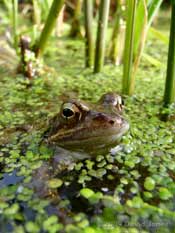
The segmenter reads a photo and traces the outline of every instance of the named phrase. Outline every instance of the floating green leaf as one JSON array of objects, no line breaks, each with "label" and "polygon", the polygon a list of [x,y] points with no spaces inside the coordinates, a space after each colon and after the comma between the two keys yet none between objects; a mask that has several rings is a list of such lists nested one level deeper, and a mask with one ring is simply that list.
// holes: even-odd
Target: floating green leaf
[{"label": "floating green leaf", "polygon": [[58,188],[62,186],[63,182],[62,180],[57,178],[54,178],[48,181],[48,186],[51,188]]},{"label": "floating green leaf", "polygon": [[155,183],[154,179],[150,178],[152,177],[147,177],[145,180],[144,185],[145,189],[149,190],[150,191],[154,189],[155,187]]}]

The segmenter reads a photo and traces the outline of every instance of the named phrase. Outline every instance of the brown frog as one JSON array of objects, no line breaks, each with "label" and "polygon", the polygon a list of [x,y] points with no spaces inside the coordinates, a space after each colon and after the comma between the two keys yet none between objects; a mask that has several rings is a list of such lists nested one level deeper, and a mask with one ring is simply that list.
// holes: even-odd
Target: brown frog
[{"label": "brown frog", "polygon": [[50,145],[54,145],[65,149],[70,151],[77,152],[82,152],[91,155],[102,153],[114,146],[117,145],[123,134],[127,132],[129,128],[128,122],[124,119],[122,115],[123,103],[121,96],[114,93],[107,93],[101,97],[97,104],[93,106],[91,106],[81,101],[78,101],[74,99],[69,100],[63,103],[61,107],[60,112],[57,114],[49,121],[48,128],[44,135],[45,141]]},{"label": "brown frog", "polygon": [[59,113],[54,116],[48,123],[48,128],[44,134],[44,141],[48,144],[54,146],[55,149],[54,154],[49,161],[45,161],[40,168],[35,171],[31,184],[39,195],[43,197],[53,195],[58,198],[58,195],[53,193],[53,190],[49,188],[48,184],[50,179],[56,177],[61,172],[66,170],[68,171],[73,169],[76,161],[107,152],[107,151],[118,144],[123,134],[125,134],[129,128],[129,123],[122,117],[123,102],[121,97],[114,93],[107,93],[101,97],[97,104],[93,106],[85,104],[84,102],[72,99],[63,103]]}]

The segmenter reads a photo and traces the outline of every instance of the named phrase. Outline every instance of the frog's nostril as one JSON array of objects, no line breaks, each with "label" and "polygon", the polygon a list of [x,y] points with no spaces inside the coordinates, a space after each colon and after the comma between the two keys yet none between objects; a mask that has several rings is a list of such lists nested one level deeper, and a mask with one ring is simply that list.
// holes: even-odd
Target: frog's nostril
[{"label": "frog's nostril", "polygon": [[112,126],[115,122],[114,120],[110,120],[109,122]]}]

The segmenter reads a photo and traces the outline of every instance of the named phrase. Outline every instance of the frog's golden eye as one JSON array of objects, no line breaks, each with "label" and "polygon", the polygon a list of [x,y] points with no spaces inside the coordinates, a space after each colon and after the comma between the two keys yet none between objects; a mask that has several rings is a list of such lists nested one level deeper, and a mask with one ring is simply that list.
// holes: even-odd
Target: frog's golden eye
[{"label": "frog's golden eye", "polygon": [[63,108],[63,113],[62,113],[64,117],[69,118],[73,116],[74,116],[74,111],[73,113],[72,109],[65,108],[64,110]]},{"label": "frog's golden eye", "polygon": [[70,103],[65,103],[64,105],[63,103],[62,112],[62,116],[67,119],[69,119],[75,116],[75,115],[78,110],[76,106],[74,104]]}]

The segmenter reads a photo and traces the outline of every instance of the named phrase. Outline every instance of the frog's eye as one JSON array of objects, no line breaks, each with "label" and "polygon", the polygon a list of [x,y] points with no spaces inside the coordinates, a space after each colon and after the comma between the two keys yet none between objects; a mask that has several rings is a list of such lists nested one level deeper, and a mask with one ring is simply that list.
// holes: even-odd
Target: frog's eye
[{"label": "frog's eye", "polygon": [[65,103],[64,105],[63,103],[62,112],[62,116],[67,119],[69,119],[75,116],[75,115],[78,110],[76,106],[74,104],[70,103]]},{"label": "frog's eye", "polygon": [[66,108],[64,109],[63,110],[62,115],[67,118],[69,118],[73,116],[74,116],[74,111],[73,113],[72,109]]}]

